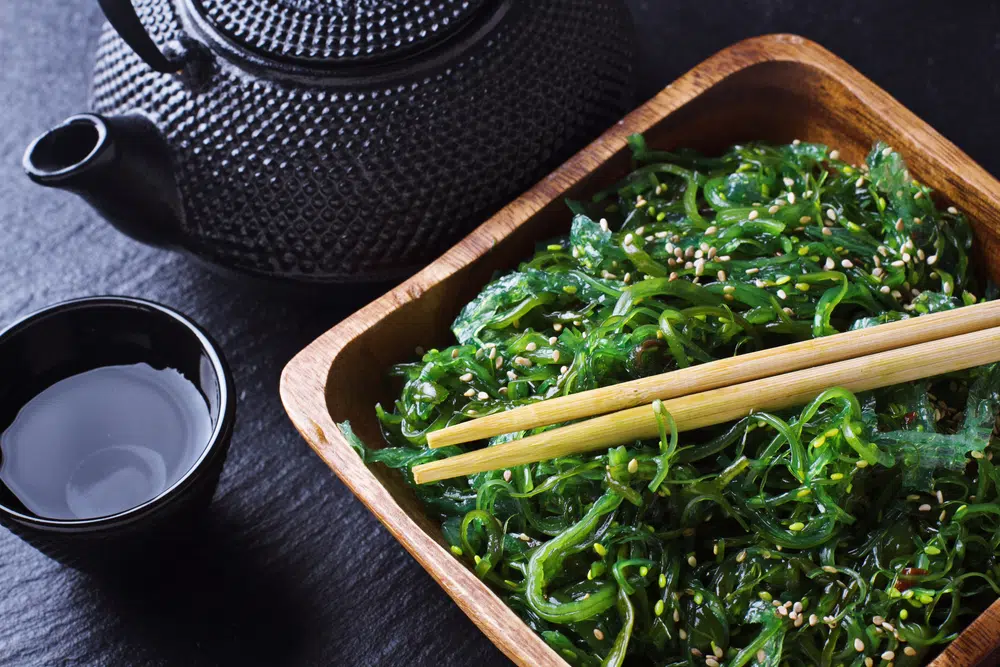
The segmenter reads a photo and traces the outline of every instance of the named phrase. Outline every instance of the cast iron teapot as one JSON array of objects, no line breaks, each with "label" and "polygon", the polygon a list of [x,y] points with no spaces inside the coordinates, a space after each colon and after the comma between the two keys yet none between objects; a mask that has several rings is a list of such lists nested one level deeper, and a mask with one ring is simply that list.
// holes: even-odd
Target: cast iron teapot
[{"label": "cast iron teapot", "polygon": [[75,115],[35,140],[25,154],[24,167],[34,182],[79,193],[120,230],[146,243],[185,250],[205,260],[251,274],[318,282],[370,281],[396,278],[427,262],[621,116],[631,103],[634,42],[629,14],[620,0],[99,0],[109,22],[99,42],[91,113]]}]

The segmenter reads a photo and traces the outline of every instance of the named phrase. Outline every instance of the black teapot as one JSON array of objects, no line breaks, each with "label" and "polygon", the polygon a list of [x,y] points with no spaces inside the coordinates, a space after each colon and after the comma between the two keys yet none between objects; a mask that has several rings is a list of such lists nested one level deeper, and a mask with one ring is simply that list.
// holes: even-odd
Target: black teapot
[{"label": "black teapot", "polygon": [[75,115],[35,140],[25,154],[24,167],[34,182],[79,193],[120,230],[146,243],[185,250],[204,260],[251,274],[318,282],[369,281],[398,278],[428,261],[621,116],[631,103],[634,42],[629,14],[620,0],[99,0],[109,21],[99,42],[90,113]]}]

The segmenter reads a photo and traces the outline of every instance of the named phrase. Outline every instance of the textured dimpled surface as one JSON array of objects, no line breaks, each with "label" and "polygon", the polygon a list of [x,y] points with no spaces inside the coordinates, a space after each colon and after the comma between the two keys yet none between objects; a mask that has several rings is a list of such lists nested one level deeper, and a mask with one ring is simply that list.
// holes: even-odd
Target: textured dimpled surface
[{"label": "textured dimpled surface", "polygon": [[264,54],[309,62],[366,63],[401,56],[430,46],[446,38],[486,4],[485,0],[194,0],[194,5],[223,36]]},{"label": "textured dimpled surface", "polygon": [[[250,77],[233,63],[219,61],[208,81],[194,89],[177,76],[152,73],[106,25],[99,44],[92,103],[95,112],[111,115],[140,109],[155,121],[171,146],[186,212],[181,243],[198,256],[252,273],[330,282],[396,278],[426,263],[618,119],[630,105],[634,43],[627,11],[620,2],[592,0],[518,0],[487,36],[435,69],[389,84],[361,88]],[[137,11],[155,41],[163,46],[182,37],[176,9],[169,0],[134,0]],[[308,6],[316,0],[282,0]]]}]

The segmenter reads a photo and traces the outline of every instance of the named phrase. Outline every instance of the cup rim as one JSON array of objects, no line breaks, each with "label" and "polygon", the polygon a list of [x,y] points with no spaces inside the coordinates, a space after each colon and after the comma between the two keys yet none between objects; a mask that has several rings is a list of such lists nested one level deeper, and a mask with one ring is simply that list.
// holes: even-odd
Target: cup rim
[{"label": "cup rim", "polygon": [[159,317],[167,317],[180,324],[198,340],[202,351],[209,359],[219,387],[219,410],[210,436],[196,460],[178,480],[152,498],[132,508],[110,515],[85,519],[51,519],[18,512],[0,501],[0,512],[21,524],[38,528],[59,530],[92,529],[115,526],[135,520],[148,512],[168,503],[181,494],[230,437],[235,416],[235,396],[231,372],[218,346],[205,331],[186,316],[167,306],[141,298],[112,295],[68,299],[36,310],[20,318],[0,331],[0,343],[46,318],[70,311],[95,307],[114,307],[145,310]]}]

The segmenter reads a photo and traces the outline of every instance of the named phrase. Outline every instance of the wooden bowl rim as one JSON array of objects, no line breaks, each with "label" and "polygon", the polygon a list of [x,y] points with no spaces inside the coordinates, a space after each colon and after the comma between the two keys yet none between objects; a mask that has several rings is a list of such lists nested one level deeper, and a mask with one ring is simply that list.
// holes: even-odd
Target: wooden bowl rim
[{"label": "wooden bowl rim", "polygon": [[[493,246],[558,197],[550,183],[557,180],[559,193],[567,190],[625,147],[628,134],[647,131],[666,117],[735,74],[762,63],[787,62],[810,66],[842,85],[874,111],[888,118],[888,122],[910,136],[928,159],[941,163],[940,154],[931,144],[947,147],[950,160],[961,164],[965,189],[976,189],[1000,212],[1000,184],[975,162],[909,110],[838,57],[812,41],[793,34],[771,34],[742,40],[703,61],[628,115],[544,179],[469,234],[422,271],[328,330],[296,355],[284,368],[280,382],[280,398],[296,429],[341,480],[359,498],[489,638],[515,663],[524,667],[569,667],[561,658],[461,562],[456,559],[413,520],[358,457],[334,423],[326,402],[327,375],[337,358],[386,316],[406,303],[420,299],[424,292],[485,255]],[[965,667],[985,658],[1000,642],[1000,601],[981,615],[932,663],[933,667]]]}]

